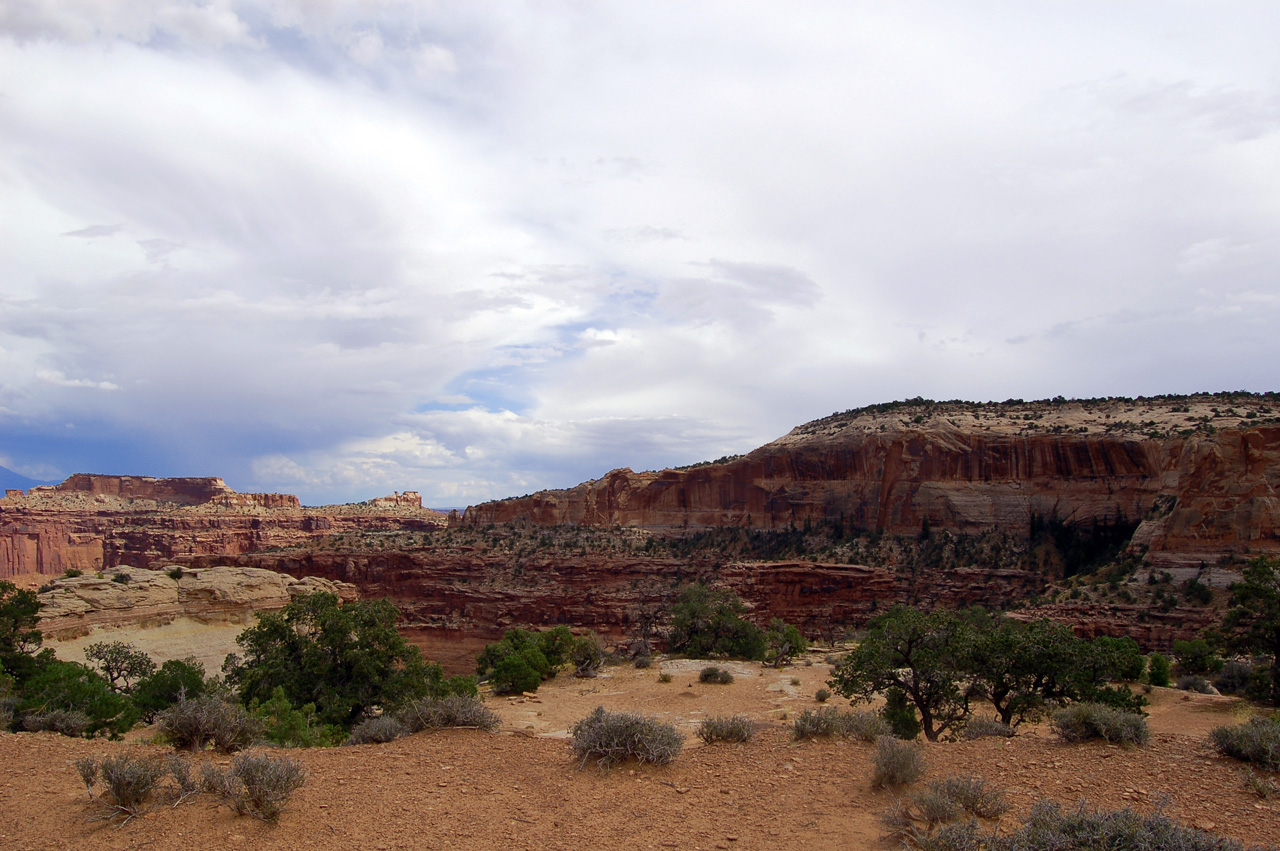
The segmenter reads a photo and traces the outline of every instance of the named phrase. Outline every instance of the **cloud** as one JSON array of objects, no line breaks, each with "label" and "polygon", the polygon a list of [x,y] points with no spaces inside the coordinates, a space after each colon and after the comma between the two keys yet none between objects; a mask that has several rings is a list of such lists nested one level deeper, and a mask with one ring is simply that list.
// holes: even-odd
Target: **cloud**
[{"label": "cloud", "polygon": [[114,235],[123,229],[123,225],[94,225],[72,231],[64,232],[61,236],[83,238],[88,239],[102,237],[109,237]]},{"label": "cloud", "polygon": [[195,470],[255,489],[293,489],[326,500],[415,488],[456,504],[590,478],[616,465],[664,466],[748,450],[813,417],[884,399],[1129,394],[1218,387],[1274,389],[1280,220],[1280,91],[1266,59],[1278,12],[1092,4],[1004,11],[997,19],[948,3],[882,7],[818,2],[792,17],[763,2],[708,3],[692,16],[683,4],[438,5],[380,0],[332,4],[143,0],[129,4],[7,3],[0,11],[0,61],[9,72],[0,107],[0,419],[0,452],[31,469],[136,465],[157,476]]}]

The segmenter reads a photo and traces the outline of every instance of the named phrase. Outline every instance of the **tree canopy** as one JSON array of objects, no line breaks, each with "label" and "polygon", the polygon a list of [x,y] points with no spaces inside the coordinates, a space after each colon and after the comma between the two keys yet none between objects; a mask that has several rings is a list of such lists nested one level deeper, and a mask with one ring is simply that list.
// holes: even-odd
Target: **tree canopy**
[{"label": "tree canopy", "polygon": [[440,665],[426,661],[395,629],[398,610],[386,599],[362,600],[341,605],[334,594],[322,592],[297,596],[280,612],[259,613],[257,624],[241,633],[236,641],[244,651],[244,659],[233,653],[222,667],[228,682],[237,688],[242,702],[269,701],[278,686],[294,707],[314,703],[319,721],[348,727],[378,706],[387,706],[423,696],[442,696],[453,691],[474,692],[474,682],[468,678],[445,679]]},{"label": "tree canopy", "polygon": [[766,637],[762,630],[741,616],[747,607],[731,590],[710,588],[696,582],[683,588],[671,610],[671,629],[668,645],[671,651],[697,658],[723,657],[755,660],[764,659],[767,647]]}]

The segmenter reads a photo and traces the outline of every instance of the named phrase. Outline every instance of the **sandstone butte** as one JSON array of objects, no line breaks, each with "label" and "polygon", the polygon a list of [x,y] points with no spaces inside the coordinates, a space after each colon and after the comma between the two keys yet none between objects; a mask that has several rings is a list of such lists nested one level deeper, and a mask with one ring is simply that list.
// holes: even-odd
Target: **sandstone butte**
[{"label": "sandstone butte", "polygon": [[[678,537],[699,529],[729,526],[779,530],[828,523],[912,537],[927,529],[969,537],[992,531],[1026,539],[1033,516],[1053,518],[1085,533],[1100,527],[1123,530],[1129,554],[1149,570],[1196,577],[1220,587],[1233,580],[1241,560],[1257,554],[1280,555],[1280,395],[1236,393],[1156,398],[985,404],[909,401],[851,411],[811,422],[746,455],[690,468],[638,473],[623,468],[573,488],[477,505],[449,518],[422,508],[416,493],[400,494],[360,505],[304,508],[288,495],[235,494],[218,479],[75,476],[62,484],[0,499],[0,576],[106,570],[120,565],[257,568],[354,584],[365,596],[388,596],[403,610],[406,630],[488,639],[509,625],[567,624],[621,637],[632,632],[643,611],[668,600],[681,582],[696,578],[733,587],[754,607],[756,618],[783,617],[815,636],[857,623],[897,601],[929,606],[1002,605],[1038,594],[1056,577],[1023,564],[972,565],[942,569],[903,563],[867,565],[801,559],[760,563],[707,555],[680,557],[568,547],[519,552],[490,545],[500,537],[549,527],[611,530],[647,537]],[[1152,649],[1195,634],[1214,619],[1211,610],[1062,600],[1042,611],[1084,633],[1130,634]],[[472,534],[471,545],[446,536]]]}]

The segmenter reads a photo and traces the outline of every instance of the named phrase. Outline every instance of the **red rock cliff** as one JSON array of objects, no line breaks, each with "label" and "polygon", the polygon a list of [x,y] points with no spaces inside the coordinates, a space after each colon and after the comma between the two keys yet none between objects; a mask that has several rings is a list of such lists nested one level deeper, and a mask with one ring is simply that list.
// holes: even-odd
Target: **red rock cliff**
[{"label": "red rock cliff", "polygon": [[1118,431],[1107,424],[1112,415],[1074,409],[1059,413],[1058,432],[1016,430],[1007,416],[996,424],[937,413],[921,426],[906,420],[886,423],[883,418],[817,421],[735,460],[683,470],[637,473],[624,468],[573,488],[468,507],[462,522],[470,524],[522,522],[659,527],[749,526],[768,529],[841,519],[861,527],[894,533],[917,533],[927,519],[931,528],[968,533],[994,528],[1025,534],[1033,514],[1085,525],[1120,521],[1140,523],[1133,542],[1149,549],[1152,564],[1192,564],[1231,555],[1280,552],[1280,425],[1249,426],[1241,417],[1211,434],[1156,429],[1158,413],[1168,421],[1170,410],[1138,414],[1153,417],[1147,432]]}]

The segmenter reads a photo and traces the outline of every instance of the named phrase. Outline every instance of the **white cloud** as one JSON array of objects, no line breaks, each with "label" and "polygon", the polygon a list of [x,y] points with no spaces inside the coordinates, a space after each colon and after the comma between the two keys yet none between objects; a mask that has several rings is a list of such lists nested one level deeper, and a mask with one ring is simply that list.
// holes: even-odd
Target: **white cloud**
[{"label": "white cloud", "polygon": [[998,17],[950,3],[906,7],[814,2],[799,12],[760,2],[438,5],[378,0],[338,3],[142,1],[118,4],[13,2],[0,9],[0,158],[0,412],[14,462],[90,467],[97,448],[59,436],[64,422],[109,439],[111,456],[157,474],[190,469],[333,498],[416,488],[458,502],[586,478],[619,464],[662,466],[744,450],[835,409],[908,396],[1000,398],[1274,386],[1280,217],[1280,92],[1268,62],[1275,12],[1093,3],[1002,9]]}]

